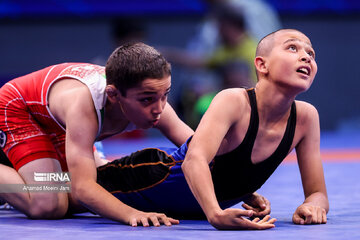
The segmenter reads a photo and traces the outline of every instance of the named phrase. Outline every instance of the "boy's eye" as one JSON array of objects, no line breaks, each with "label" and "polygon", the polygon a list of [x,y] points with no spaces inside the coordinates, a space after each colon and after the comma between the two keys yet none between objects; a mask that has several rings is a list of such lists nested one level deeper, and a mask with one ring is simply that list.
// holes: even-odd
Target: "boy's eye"
[{"label": "boy's eye", "polygon": [[140,102],[147,103],[152,101],[152,97],[145,97],[147,98],[143,98],[139,99]]},{"label": "boy's eye", "polygon": [[287,48],[292,51],[296,51],[297,50],[296,47],[297,46],[291,45]]},{"label": "boy's eye", "polygon": [[309,56],[314,57],[315,57],[315,55],[313,51],[309,51],[308,54]]}]

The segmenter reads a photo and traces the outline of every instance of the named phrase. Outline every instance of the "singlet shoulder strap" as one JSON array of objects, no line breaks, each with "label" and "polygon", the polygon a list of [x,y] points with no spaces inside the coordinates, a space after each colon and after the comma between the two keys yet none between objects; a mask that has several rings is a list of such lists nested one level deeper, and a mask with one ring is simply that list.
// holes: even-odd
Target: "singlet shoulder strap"
[{"label": "singlet shoulder strap", "polygon": [[252,150],[256,137],[259,125],[259,119],[257,105],[255,91],[254,87],[249,89],[247,89],[247,91],[251,108],[251,112],[249,126],[245,136],[241,144],[244,148],[243,147],[244,151],[246,148],[246,153],[250,158]]},{"label": "singlet shoulder strap", "polygon": [[[284,141],[286,138],[286,144],[284,144],[284,151],[286,154],[286,149],[288,152],[292,144],[295,133],[296,125],[296,120],[297,116],[296,111],[296,107],[295,100],[292,104],[289,118],[287,124],[286,133],[285,131]],[[286,157],[287,153],[286,155],[283,157]]]}]

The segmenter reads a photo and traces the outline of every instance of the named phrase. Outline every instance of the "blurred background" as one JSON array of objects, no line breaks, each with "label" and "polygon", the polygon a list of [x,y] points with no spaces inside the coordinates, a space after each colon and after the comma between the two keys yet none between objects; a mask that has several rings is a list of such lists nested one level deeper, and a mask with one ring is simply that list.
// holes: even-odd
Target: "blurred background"
[{"label": "blurred background", "polygon": [[194,128],[216,92],[227,87],[242,86],[249,87],[255,84],[252,62],[255,52],[256,43],[265,35],[280,28],[296,28],[310,37],[315,50],[319,70],[312,87],[309,91],[300,95],[297,99],[311,102],[319,111],[322,131],[337,132],[360,132],[360,68],[358,63],[360,54],[360,1],[356,0],[216,0],[46,0],[0,0],[0,86],[13,78],[62,62],[90,62],[104,65],[108,57],[117,46],[129,41],[142,41],[155,47],[163,53],[172,64],[173,70],[170,102],[183,119]]}]

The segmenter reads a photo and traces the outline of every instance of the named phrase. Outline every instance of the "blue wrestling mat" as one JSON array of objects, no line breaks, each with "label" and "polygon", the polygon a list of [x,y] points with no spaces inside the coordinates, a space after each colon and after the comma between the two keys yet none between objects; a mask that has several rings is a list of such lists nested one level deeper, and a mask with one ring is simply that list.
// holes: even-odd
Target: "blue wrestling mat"
[{"label": "blue wrestling mat", "polygon": [[[360,239],[360,183],[358,179],[360,168],[360,158],[354,159],[359,151],[360,142],[358,137],[351,137],[352,141],[351,146],[340,144],[344,136],[337,136],[325,135],[322,144],[324,151],[333,150],[333,156],[340,156],[335,152],[339,150],[346,157],[330,161],[324,160],[324,169],[330,204],[330,211],[328,215],[328,223],[320,225],[309,225],[301,226],[292,224],[292,214],[304,199],[299,171],[295,162],[287,161],[281,165],[258,192],[270,200],[272,208],[271,216],[277,218],[276,227],[272,229],[261,231],[219,231],[213,228],[206,220],[180,220],[180,224],[170,227],[132,227],[114,222],[89,213],[78,215],[70,219],[56,220],[29,220],[22,214],[14,210],[0,210],[0,239],[87,239],[154,239],[158,240],[165,239],[214,239],[218,240],[227,239],[308,239],[324,240],[341,239]],[[171,147],[171,144],[162,139],[143,140],[130,140],[118,142],[104,142],[105,151],[115,155],[120,152],[131,152],[146,147],[158,146]],[[346,155],[346,151],[352,152],[351,158]]]}]

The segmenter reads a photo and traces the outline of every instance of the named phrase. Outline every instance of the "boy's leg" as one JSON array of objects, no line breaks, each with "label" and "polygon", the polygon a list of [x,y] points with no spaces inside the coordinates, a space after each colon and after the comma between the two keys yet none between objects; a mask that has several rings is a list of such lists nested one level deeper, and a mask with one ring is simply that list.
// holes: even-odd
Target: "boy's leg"
[{"label": "boy's leg", "polygon": [[184,160],[190,139],[178,148],[147,148],[133,153],[120,159],[115,160],[104,165],[97,167],[97,181],[99,184],[110,192],[130,192],[148,188],[164,181],[170,173],[170,169],[178,163],[180,163]]},{"label": "boy's leg", "polygon": [[[68,197],[66,192],[49,192],[41,191],[37,192],[29,191],[20,192],[6,193],[0,193],[0,197],[14,207],[27,215],[28,217],[37,219],[42,218],[49,219],[60,218],[64,216],[68,208]],[[18,172],[13,168],[0,164],[0,184],[40,184],[34,180],[34,172],[62,172],[59,161],[51,158],[42,158],[30,162],[21,167]],[[51,186],[55,182],[41,182],[41,185]]]},{"label": "boy's leg", "polygon": [[170,148],[164,148],[160,149],[154,148],[149,148],[138,151],[128,156],[113,161],[103,166],[97,168],[97,182],[121,201],[126,204],[140,210],[150,212],[162,212],[170,216],[177,218],[204,218],[203,212],[190,190],[185,179],[181,169],[181,164],[186,152],[187,145],[185,144],[178,149]]},{"label": "boy's leg", "polygon": [[[0,164],[0,190],[14,186],[20,186],[26,184],[40,184],[34,180],[34,172],[44,173],[51,172],[62,172],[62,169],[66,169],[66,164],[64,155],[65,133],[47,114],[46,108],[34,99],[34,101],[26,102],[16,87],[11,83],[3,86],[0,90],[0,147],[3,151],[2,159],[7,157],[11,164],[11,166]],[[32,218],[58,218],[64,216],[68,207],[68,198],[66,192],[38,192],[23,190],[0,191],[0,198],[1,198],[27,215]],[[49,185],[54,183],[46,182],[39,182],[43,185]],[[36,93],[31,93],[30,99],[35,98]]]}]

